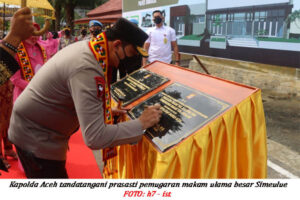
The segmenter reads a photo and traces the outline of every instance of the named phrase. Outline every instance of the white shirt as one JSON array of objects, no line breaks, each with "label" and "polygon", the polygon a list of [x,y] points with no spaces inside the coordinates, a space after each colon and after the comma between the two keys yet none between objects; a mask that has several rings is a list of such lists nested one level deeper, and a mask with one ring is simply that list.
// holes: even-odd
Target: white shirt
[{"label": "white shirt", "polygon": [[149,51],[148,52],[149,56],[148,61],[151,62],[156,61],[156,60],[164,62],[169,63],[172,61],[171,42],[176,40],[176,36],[175,31],[173,28],[166,26],[161,26],[160,28],[156,27],[153,27],[147,30],[147,33],[149,37],[146,41],[146,43],[150,43]]}]

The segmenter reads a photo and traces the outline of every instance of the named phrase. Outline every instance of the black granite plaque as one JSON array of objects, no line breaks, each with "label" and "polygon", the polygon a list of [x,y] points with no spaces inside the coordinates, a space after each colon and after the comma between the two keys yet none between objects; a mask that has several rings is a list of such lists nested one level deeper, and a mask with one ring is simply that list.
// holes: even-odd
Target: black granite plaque
[{"label": "black granite plaque", "polygon": [[159,124],[151,128],[147,129],[146,134],[159,149],[159,150],[164,151],[176,144],[206,124],[224,111],[232,106],[228,103],[196,90],[178,83],[174,83],[166,88],[130,110],[128,113],[130,117],[134,119],[139,117],[143,111],[145,105],[152,105],[156,103],[161,103],[163,114]]},{"label": "black granite plaque", "polygon": [[117,82],[111,86],[111,92],[114,99],[117,100],[122,98],[123,102],[123,106],[125,106],[151,91],[157,88],[168,81],[168,79],[164,77],[145,69],[140,69],[127,76],[118,82]]}]

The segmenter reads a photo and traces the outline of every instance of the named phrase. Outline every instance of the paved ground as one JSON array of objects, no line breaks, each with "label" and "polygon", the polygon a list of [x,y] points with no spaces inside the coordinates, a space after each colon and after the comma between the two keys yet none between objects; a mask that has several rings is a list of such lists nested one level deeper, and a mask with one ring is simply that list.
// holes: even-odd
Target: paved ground
[{"label": "paved ground", "polygon": [[300,178],[300,100],[295,98],[286,98],[284,97],[277,99],[263,92],[263,102],[265,111],[266,123],[267,127],[268,149],[268,178]]}]

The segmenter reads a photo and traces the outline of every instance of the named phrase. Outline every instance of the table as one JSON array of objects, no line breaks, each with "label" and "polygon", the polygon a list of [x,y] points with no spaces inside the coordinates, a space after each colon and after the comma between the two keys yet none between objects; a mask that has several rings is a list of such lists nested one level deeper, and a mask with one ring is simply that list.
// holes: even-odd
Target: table
[{"label": "table", "polygon": [[213,178],[266,178],[267,174],[267,158],[266,129],[264,113],[260,89],[255,88],[222,79],[157,61],[144,68],[170,79],[169,82],[146,95],[129,105],[125,108],[131,108],[171,84],[177,82],[188,86],[232,104],[232,107],[218,116],[209,123],[170,149],[165,152],[160,152],[145,135],[138,144],[132,145],[123,145],[118,147],[118,156],[110,160],[108,166],[113,166],[116,170],[114,174],[103,173],[105,178]]}]

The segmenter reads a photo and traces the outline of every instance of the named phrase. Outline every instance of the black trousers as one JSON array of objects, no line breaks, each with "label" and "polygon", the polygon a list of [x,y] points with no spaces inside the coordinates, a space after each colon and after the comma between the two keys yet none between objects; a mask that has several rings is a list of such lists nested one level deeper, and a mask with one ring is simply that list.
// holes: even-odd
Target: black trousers
[{"label": "black trousers", "polygon": [[62,178],[68,178],[68,175],[65,167],[66,161],[50,160],[38,158],[32,153],[24,150],[16,146],[17,153],[20,160],[24,169],[26,177],[29,178],[33,178],[37,179],[41,178],[45,178],[49,179],[53,178],[57,179]]}]

